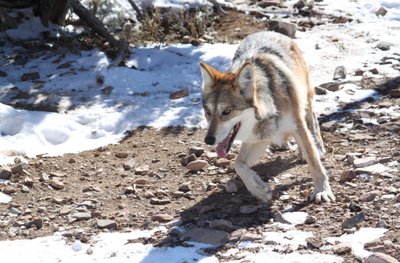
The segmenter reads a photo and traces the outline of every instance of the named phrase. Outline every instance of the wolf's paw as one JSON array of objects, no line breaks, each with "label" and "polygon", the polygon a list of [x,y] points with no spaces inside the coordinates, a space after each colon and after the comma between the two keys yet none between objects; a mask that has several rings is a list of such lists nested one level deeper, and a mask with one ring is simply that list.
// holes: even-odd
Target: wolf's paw
[{"label": "wolf's paw", "polygon": [[316,191],[310,196],[310,200],[316,202],[314,203],[329,202],[335,202],[335,198],[331,190],[330,189],[328,190]]},{"label": "wolf's paw", "polygon": [[272,192],[267,184],[263,182],[262,184],[258,184],[254,187],[248,188],[249,192],[258,199],[265,203],[269,202],[272,198]]}]

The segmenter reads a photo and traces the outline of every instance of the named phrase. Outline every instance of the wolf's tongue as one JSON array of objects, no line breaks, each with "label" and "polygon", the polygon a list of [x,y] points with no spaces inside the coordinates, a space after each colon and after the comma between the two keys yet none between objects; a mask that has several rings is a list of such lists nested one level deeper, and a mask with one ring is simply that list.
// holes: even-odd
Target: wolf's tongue
[{"label": "wolf's tongue", "polygon": [[228,135],[222,142],[217,145],[216,150],[217,154],[219,158],[225,158],[227,154],[227,150],[229,145],[230,136]]}]

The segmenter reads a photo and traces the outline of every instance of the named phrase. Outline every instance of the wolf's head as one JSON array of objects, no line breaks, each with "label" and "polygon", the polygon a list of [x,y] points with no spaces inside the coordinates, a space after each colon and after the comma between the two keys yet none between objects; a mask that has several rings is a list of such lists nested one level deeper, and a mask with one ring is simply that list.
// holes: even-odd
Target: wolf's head
[{"label": "wolf's head", "polygon": [[251,63],[247,62],[236,72],[227,72],[223,73],[212,67],[204,63],[200,63],[203,80],[203,88],[202,92],[204,112],[208,123],[208,130],[205,139],[205,143],[212,145],[217,144],[217,153],[219,157],[225,157],[227,154],[236,136],[244,123],[248,122],[250,118],[259,120],[265,117],[265,109],[258,104],[254,73],[254,69]]}]

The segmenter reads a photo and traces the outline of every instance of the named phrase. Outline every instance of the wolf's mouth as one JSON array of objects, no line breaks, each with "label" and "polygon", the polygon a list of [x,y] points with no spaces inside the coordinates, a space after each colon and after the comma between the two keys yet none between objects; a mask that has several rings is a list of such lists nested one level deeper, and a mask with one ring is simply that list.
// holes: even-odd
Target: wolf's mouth
[{"label": "wolf's mouth", "polygon": [[216,149],[218,157],[222,158],[226,157],[227,153],[228,153],[235,138],[240,127],[240,122],[236,124],[235,125],[224,140],[217,145]]}]

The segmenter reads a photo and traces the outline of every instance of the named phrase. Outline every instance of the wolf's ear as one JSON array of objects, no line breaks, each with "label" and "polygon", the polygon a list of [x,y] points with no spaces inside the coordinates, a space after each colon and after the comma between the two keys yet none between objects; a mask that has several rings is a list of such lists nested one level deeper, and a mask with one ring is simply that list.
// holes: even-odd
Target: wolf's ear
[{"label": "wolf's ear", "polygon": [[254,70],[253,66],[250,62],[246,62],[240,69],[237,75],[237,85],[239,86],[240,92],[245,99],[252,103],[255,109],[255,115],[256,119],[261,120],[267,117],[267,107],[263,101],[259,94],[257,94],[257,90],[255,86],[254,74]]},{"label": "wolf's ear", "polygon": [[254,97],[254,74],[253,67],[250,62],[246,62],[240,69],[237,74],[236,81],[241,93],[243,97],[249,101],[253,101]]},{"label": "wolf's ear", "polygon": [[203,91],[205,92],[212,87],[215,81],[214,74],[217,70],[214,68],[204,63],[200,62],[201,70],[203,81]]}]

